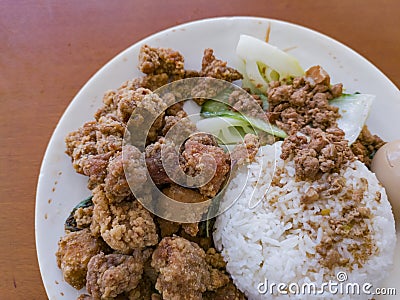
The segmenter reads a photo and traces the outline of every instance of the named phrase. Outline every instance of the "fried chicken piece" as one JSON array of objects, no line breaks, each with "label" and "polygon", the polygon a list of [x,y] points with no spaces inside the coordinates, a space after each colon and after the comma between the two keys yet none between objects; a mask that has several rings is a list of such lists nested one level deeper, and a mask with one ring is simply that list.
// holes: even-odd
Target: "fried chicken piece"
[{"label": "fried chicken piece", "polygon": [[70,156],[72,161],[73,167],[77,173],[84,174],[81,160],[91,155],[97,155],[96,140],[97,122],[94,121],[85,123],[81,128],[68,134],[65,139],[66,147],[66,154]]},{"label": "fried chicken piece", "polygon": [[132,194],[131,188],[138,188],[137,192],[142,188],[147,179],[147,174],[144,157],[140,151],[135,147],[131,145],[124,145],[122,151],[116,154],[110,161],[107,167],[107,175],[104,181],[105,183],[104,188],[108,199],[112,202],[117,202],[121,201],[126,197]]},{"label": "fried chicken piece", "polygon": [[88,188],[92,189],[99,184],[103,183],[107,173],[107,168],[109,160],[116,152],[121,150],[126,126],[118,120],[115,116],[110,115],[100,117],[97,122],[89,122],[76,131],[69,134],[66,138],[67,149],[66,153],[71,156],[73,165],[77,172],[84,175],[89,176]]},{"label": "fried chicken piece", "polygon": [[152,299],[152,296],[155,292],[154,287],[152,283],[148,277],[143,276],[136,288],[132,289],[128,294],[127,292],[127,300],[147,300]]},{"label": "fried chicken piece", "polygon": [[229,276],[223,271],[217,269],[211,268],[209,268],[210,276],[210,282],[206,289],[209,291],[215,291],[224,286],[228,284],[230,280]]},{"label": "fried chicken piece", "polygon": [[156,279],[157,281],[158,274],[155,269],[151,265],[151,260],[153,249],[151,248],[147,248],[142,252],[143,262],[144,260],[142,278],[139,283],[137,287],[130,291],[126,293],[124,299],[129,300],[146,300],[153,299],[152,297],[157,294],[155,287]]},{"label": "fried chicken piece", "polygon": [[257,136],[253,134],[246,134],[242,143],[237,144],[231,154],[231,162],[237,165],[242,165],[246,163],[249,163],[253,161],[257,153],[260,146],[260,144],[259,140]]},{"label": "fried chicken piece", "polygon": [[142,277],[143,269],[143,258],[140,251],[135,251],[133,255],[113,254],[106,255],[102,253],[96,255],[91,258],[88,265],[86,288],[93,298],[93,300],[108,299],[114,298],[123,293],[129,292],[137,287]]},{"label": "fried chicken piece", "polygon": [[210,273],[205,258],[205,253],[198,245],[180,237],[165,237],[159,244],[153,254],[152,259],[152,266],[160,273],[157,280],[156,288],[162,295],[163,299],[169,300],[170,299],[202,299],[202,293],[205,292],[210,283]]},{"label": "fried chicken piece", "polygon": [[[199,187],[199,190],[202,195],[209,197],[214,197],[220,190],[230,170],[230,160],[229,155],[225,153],[223,149],[215,145],[213,145],[208,142],[209,138],[201,138],[201,136],[207,134],[196,134],[187,140],[184,146],[181,163],[183,169],[186,174],[192,177],[199,177],[203,181],[214,171],[212,178],[206,183]],[[199,139],[207,140],[206,143]]]},{"label": "fried chicken piece", "polygon": [[81,160],[81,164],[83,171],[83,175],[89,176],[88,187],[90,189],[92,189],[99,184],[103,183],[107,173],[107,168],[109,161],[113,154],[112,151],[104,154],[90,155],[82,159]]},{"label": "fried chicken piece", "polygon": [[245,295],[240,291],[235,286],[231,280],[228,284],[220,288],[213,292],[207,292],[203,294],[203,299],[206,300],[245,300],[247,299]]},{"label": "fried chicken piece", "polygon": [[74,216],[73,216],[76,222],[77,228],[81,229],[88,228],[90,225],[92,221],[93,210],[93,206],[88,206],[90,207],[80,207],[74,212]]},{"label": "fried chicken piece", "polygon": [[190,137],[190,140],[193,141],[200,143],[204,145],[214,146],[218,146],[218,144],[217,140],[213,135],[205,133],[196,133]]},{"label": "fried chicken piece", "polygon": [[217,252],[215,248],[209,248],[206,253],[206,260],[209,265],[214,268],[219,269],[223,269],[226,267],[226,263],[223,258],[221,254],[218,252]]},{"label": "fried chicken piece", "polygon": [[[141,129],[145,135],[147,139],[147,143],[156,141],[163,125],[163,119],[165,115],[165,111],[168,107],[164,100],[155,93],[152,93],[144,97],[142,101],[137,105],[139,113],[130,120],[130,124],[133,125],[134,133],[133,131],[132,136],[136,136],[139,134],[140,138]],[[155,120],[151,125],[150,130],[148,127],[150,120]]]},{"label": "fried chicken piece", "polygon": [[103,97],[103,106],[94,115],[96,120],[99,120],[102,116],[113,115],[118,118],[121,122],[127,123],[132,114],[133,110],[137,107],[137,104],[141,102],[145,96],[151,93],[151,90],[143,86],[138,83],[138,79],[135,79],[124,82],[118,89],[114,90],[110,90],[105,93]]},{"label": "fried chicken piece", "polygon": [[227,89],[228,85],[225,81],[231,82],[243,78],[241,74],[236,70],[232,68],[227,66],[227,62],[219,60],[213,55],[213,49],[204,49],[204,55],[202,61],[202,69],[199,75],[208,79],[214,78],[220,80],[198,80],[195,85],[191,90],[190,94],[192,99],[199,105],[201,105],[207,101],[207,100],[212,99],[222,92]]},{"label": "fried chicken piece", "polygon": [[[152,92],[148,87],[143,87],[144,79],[137,78],[133,80],[125,82],[121,87],[116,90],[107,92],[103,99],[104,106],[96,112],[95,117],[98,122],[105,117],[110,118],[110,116],[124,125],[134,125],[133,137],[138,136],[140,143],[147,137],[149,141],[153,141],[157,139],[158,133],[163,125],[164,112],[167,107],[166,103],[156,94]],[[129,130],[126,133],[125,128],[121,136],[132,137]],[[148,124],[153,118],[156,120],[153,124]],[[160,75],[154,75],[153,77],[163,77]],[[157,83],[158,84],[164,84],[168,82]],[[152,125],[149,131],[148,129],[149,125]],[[155,85],[150,87],[154,89]],[[157,84],[152,82],[153,85]]]},{"label": "fried chicken piece", "polygon": [[94,155],[90,155],[81,159],[81,164],[84,175],[89,176],[88,188],[92,189],[99,184],[103,183],[107,173],[107,167],[110,159],[117,151],[121,151],[123,142],[123,138],[126,126],[118,120],[112,115],[108,115],[103,117],[98,120],[96,128],[96,150],[98,154]]},{"label": "fried chicken piece", "polygon": [[225,89],[227,89],[227,84],[225,81],[215,80],[211,79],[213,78],[205,78],[201,80],[200,79],[196,81],[196,85],[191,88],[190,94],[191,98],[200,106],[206,102],[207,100],[216,98],[220,93],[224,92]]},{"label": "fried chicken piece", "polygon": [[[194,123],[190,121],[185,111],[181,110],[174,115],[169,115],[165,117],[164,122],[165,124],[161,131],[164,136],[169,139],[175,142],[179,141],[184,140],[192,134],[197,131],[196,127]],[[173,129],[170,131],[171,127]]]},{"label": "fried chicken piece", "polygon": [[122,149],[124,135],[126,131],[126,125],[122,122],[114,115],[111,114],[106,116],[102,117],[97,121],[96,142],[97,153],[101,154],[105,154],[109,152],[114,153]]},{"label": "fried chicken piece", "polygon": [[157,244],[158,240],[158,236],[156,232],[156,226],[150,213],[136,200],[132,197],[128,197],[123,201],[118,203],[112,204],[106,196],[102,186],[98,186],[94,191],[93,201],[94,205],[91,229],[92,233],[96,235],[101,235],[105,242],[113,249],[125,253],[129,253],[134,249],[139,248],[143,248]]},{"label": "fried chicken piece", "polygon": [[242,79],[244,77],[238,71],[232,68],[227,66],[227,62],[222,61],[217,59],[213,54],[213,50],[209,48],[204,50],[204,55],[202,61],[202,69],[200,73],[201,77],[210,77],[227,81],[232,82],[236,80]]},{"label": "fried chicken piece", "polygon": [[196,236],[193,236],[187,233],[186,231],[182,230],[179,231],[178,235],[186,239],[191,242],[193,242],[199,245],[202,249],[206,251],[207,250],[211,247],[212,247],[213,243],[212,239],[212,235],[211,235],[208,237],[200,234],[200,227],[199,229],[199,234],[198,232]]},{"label": "fried chicken piece", "polygon": [[185,116],[186,114],[187,113],[183,110],[184,102],[186,101],[177,101],[182,99],[178,98],[177,100],[177,95],[176,95],[173,93],[166,93],[162,95],[163,100],[165,101],[168,106],[166,113],[167,116],[176,116],[180,113],[183,113]]},{"label": "fried chicken piece", "polygon": [[168,74],[164,73],[161,74],[149,75],[148,75],[141,77],[135,78],[132,82],[132,84],[139,88],[141,87],[144,88],[154,91],[169,83],[170,82],[170,78]]},{"label": "fried chicken piece", "polygon": [[162,218],[158,217],[157,220],[158,226],[159,224],[161,238],[163,238],[167,236],[171,236],[179,231],[181,227],[181,224],[179,223],[174,222],[166,220]]},{"label": "fried chicken piece", "polygon": [[[183,187],[176,184],[172,184],[166,188],[162,190],[163,194],[169,198],[182,203],[201,203],[201,205],[195,205],[187,206],[184,208],[181,207],[179,212],[180,216],[185,216],[188,223],[190,220],[195,221],[182,226],[185,232],[192,236],[196,235],[198,231],[198,225],[197,221],[201,220],[203,215],[207,210],[209,206],[209,202],[205,202],[210,199],[209,198],[201,194],[196,190]],[[161,212],[166,211],[170,212],[173,204],[171,202],[159,201],[158,208]]]},{"label": "fried chicken piece", "polygon": [[176,149],[175,144],[164,138],[161,138],[156,142],[147,146],[145,150],[145,159],[149,174],[152,179],[156,185],[161,185],[173,182],[164,169],[164,165],[173,165],[176,160],[176,165],[178,168],[178,160],[176,157]]},{"label": "fried chicken piece", "polygon": [[180,229],[182,229],[188,234],[192,236],[196,236],[199,231],[198,223],[186,223],[182,224],[175,222],[169,221],[162,218],[158,218],[158,223],[160,230],[160,234],[162,238],[166,237],[167,236],[171,236],[174,234],[178,233]]},{"label": "fried chicken piece", "polygon": [[374,155],[385,143],[380,137],[376,135],[372,135],[367,126],[365,124],[359,136],[355,142],[351,145],[351,149],[355,156],[369,168],[371,164],[372,158]]},{"label": "fried chicken piece", "polygon": [[[111,113],[124,123],[127,123],[131,116],[134,110],[137,106],[143,99],[147,95],[151,93],[151,90],[145,88],[134,86],[131,81],[127,81],[120,87],[114,91],[109,91],[108,94],[111,99],[103,100],[104,104],[108,109],[102,110],[108,113]],[[99,115],[99,112],[96,114]]]},{"label": "fried chicken piece", "polygon": [[61,268],[63,275],[65,281],[78,290],[84,287],[86,282],[86,277],[87,267],[90,259],[102,251],[106,251],[108,248],[106,244],[100,239],[92,236],[89,229],[84,229],[79,231],[69,233],[60,240],[58,244],[58,250],[56,253],[58,267]]},{"label": "fried chicken piece", "polygon": [[176,184],[172,184],[166,188],[165,188],[161,191],[167,196],[179,202],[186,203],[200,203],[208,200],[209,198],[201,194],[197,191],[195,189],[191,189],[180,186]]},{"label": "fried chicken piece", "polygon": [[[146,162],[149,173],[152,179],[156,185],[161,185],[174,182],[172,181],[180,180],[175,178],[170,178],[171,174],[178,176],[185,175],[181,169],[180,170],[178,149],[175,144],[180,144],[191,134],[196,131],[196,127],[186,116],[186,112],[182,111],[175,116],[166,116],[162,133],[166,137],[160,137],[157,142],[151,144],[146,147],[145,154]],[[167,173],[165,168],[169,171]]]},{"label": "fried chicken piece", "polygon": [[143,45],[140,50],[139,57],[139,70],[146,74],[160,74],[165,73],[169,75],[179,75],[183,77],[185,73],[184,68],[184,59],[182,55],[177,51],[173,50],[169,48],[154,48],[147,45]]},{"label": "fried chicken piece", "polygon": [[126,123],[130,118],[133,112],[138,105],[138,103],[142,102],[145,96],[151,94],[151,90],[144,88],[140,88],[133,90],[119,89],[117,96],[116,94],[117,100],[117,106],[116,113],[118,117]]},{"label": "fried chicken piece", "polygon": [[196,236],[199,231],[198,223],[183,223],[182,225],[182,229],[188,234],[194,237],[195,236]]}]

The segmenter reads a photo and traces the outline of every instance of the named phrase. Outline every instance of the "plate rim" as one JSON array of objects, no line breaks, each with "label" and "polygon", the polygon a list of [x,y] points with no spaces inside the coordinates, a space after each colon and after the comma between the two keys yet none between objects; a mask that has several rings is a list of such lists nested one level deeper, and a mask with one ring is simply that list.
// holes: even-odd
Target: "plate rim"
[{"label": "plate rim", "polygon": [[44,191],[44,175],[51,149],[54,147],[54,142],[60,127],[65,121],[70,112],[86,89],[106,70],[116,61],[120,59],[133,48],[145,43],[151,39],[155,39],[160,36],[163,36],[167,33],[189,26],[204,24],[211,22],[225,22],[231,20],[236,20],[255,21],[277,23],[287,26],[291,26],[310,33],[325,40],[329,43],[332,43],[339,47],[344,49],[361,60],[371,68],[380,73],[384,81],[392,88],[397,90],[400,95],[399,89],[388,77],[388,76],[369,60],[342,42],[316,30],[292,22],[271,18],[252,16],[217,16],[219,17],[204,18],[183,23],[163,29],[163,30],[150,34],[124,49],[111,58],[96,71],[84,84],[74,96],[65,108],[54,129],[49,139],[46,149],[42,158],[36,187],[35,204],[35,238],[36,258],[39,266],[40,276],[47,295],[49,298],[49,284],[43,276],[43,263],[40,258],[38,237],[39,217],[39,201],[46,201],[40,198]]}]

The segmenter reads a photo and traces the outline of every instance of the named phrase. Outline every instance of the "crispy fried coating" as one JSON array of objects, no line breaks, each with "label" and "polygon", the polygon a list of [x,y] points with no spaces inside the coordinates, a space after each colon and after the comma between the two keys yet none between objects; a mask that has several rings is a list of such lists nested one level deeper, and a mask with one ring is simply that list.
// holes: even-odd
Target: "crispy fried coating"
[{"label": "crispy fried coating", "polygon": [[155,48],[145,45],[141,47],[139,55],[139,70],[146,74],[150,75],[159,74],[165,73],[169,75],[184,75],[184,58],[179,52],[169,48]]},{"label": "crispy fried coating", "polygon": [[93,204],[94,202],[93,217],[91,228],[93,234],[101,235],[104,240],[112,249],[120,251],[122,253],[129,253],[134,249],[139,248],[143,248],[157,244],[158,240],[158,236],[156,232],[156,227],[151,215],[138,201],[133,198],[129,197],[124,201],[115,204],[111,204],[105,194],[101,185],[94,190]]},{"label": "crispy fried coating", "polygon": [[[197,134],[187,140],[184,146],[184,149],[182,153],[181,165],[187,175],[192,176],[198,176],[203,173],[207,176],[210,171],[214,170],[213,177],[205,184],[199,187],[199,191],[203,196],[212,197],[216,196],[225,180],[230,170],[230,160],[229,155],[224,152],[223,149],[215,145],[209,143],[209,139],[207,134]],[[201,138],[202,135],[207,137]]]},{"label": "crispy fried coating", "polygon": [[351,149],[355,156],[361,161],[370,169],[371,162],[374,155],[385,143],[379,136],[371,134],[366,124],[364,126],[359,136],[355,142],[351,145]]},{"label": "crispy fried coating", "polygon": [[206,300],[243,300],[247,299],[243,293],[236,288],[236,287],[231,280],[228,284],[212,292],[207,292],[203,294],[203,299]]},{"label": "crispy fried coating", "polygon": [[56,253],[58,267],[61,268],[63,274],[64,280],[76,289],[80,289],[84,287],[86,282],[86,276],[88,261],[94,256],[108,248],[104,242],[100,239],[92,236],[89,229],[79,230],[68,234],[61,239],[58,244],[58,250]]},{"label": "crispy fried coating", "polygon": [[244,78],[238,71],[232,68],[227,66],[227,62],[217,59],[214,55],[212,49],[209,48],[204,50],[204,55],[202,61],[202,69],[199,75],[206,77],[211,77],[231,82],[237,80]]},{"label": "crispy fried coating", "polygon": [[210,283],[210,273],[205,258],[205,252],[198,245],[180,237],[165,237],[159,244],[152,256],[152,266],[160,273],[157,280],[156,288],[162,295],[164,299],[202,299],[202,293],[205,292]]},{"label": "crispy fried coating", "polygon": [[106,255],[103,253],[93,256],[89,262],[87,276],[87,282],[86,286],[89,293],[90,293],[94,300],[107,299],[111,299],[116,297],[120,294],[131,291],[137,287],[142,277],[143,269],[143,258],[140,251],[135,251],[133,255],[113,254]]},{"label": "crispy fried coating", "polygon": [[121,152],[117,153],[110,161],[107,167],[107,175],[104,182],[105,183],[104,188],[108,199],[112,202],[118,202],[131,195],[132,193],[131,187],[135,186],[139,188],[143,186],[147,179],[147,173],[145,163],[144,156],[135,146],[129,145],[124,145]]}]

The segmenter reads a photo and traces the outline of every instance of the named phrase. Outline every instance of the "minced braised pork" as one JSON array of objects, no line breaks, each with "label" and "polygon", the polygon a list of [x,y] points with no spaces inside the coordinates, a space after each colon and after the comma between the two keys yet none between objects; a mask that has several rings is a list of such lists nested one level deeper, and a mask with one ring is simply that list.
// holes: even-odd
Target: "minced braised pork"
[{"label": "minced braised pork", "polygon": [[299,132],[291,135],[285,139],[282,145],[282,149],[281,158],[285,160],[289,158],[294,159],[296,172],[296,177],[302,180],[308,179],[311,180],[316,180],[324,173],[329,173],[338,172],[340,168],[354,157],[347,142],[344,138],[344,132],[338,128],[328,128],[325,133],[321,128],[306,127]]},{"label": "minced braised pork", "polygon": [[[353,264],[357,264],[360,268],[376,249],[374,247],[370,237],[370,232],[367,224],[368,220],[371,216],[371,211],[365,206],[360,204],[360,202],[363,197],[362,192],[360,195],[356,190],[350,197],[354,197],[355,204],[344,206],[341,215],[332,217],[329,217],[329,228],[324,230],[324,236],[320,244],[316,246],[316,250],[320,257],[320,261],[323,266],[331,269],[337,266],[346,266],[350,260],[342,258],[335,245],[345,239],[357,241],[363,241],[349,246],[347,250],[351,253],[354,258]],[[357,195],[361,196],[359,201],[357,199]]]},{"label": "minced braised pork", "polygon": [[86,275],[88,267],[87,267],[90,259],[102,251],[107,251],[108,247],[102,240],[96,237],[92,236],[89,229],[85,229],[78,231],[69,233],[60,240],[58,244],[58,250],[56,253],[58,267],[62,270],[64,280],[75,288],[80,289],[84,287],[86,282]]},{"label": "minced braised pork", "polygon": [[271,122],[275,124],[289,134],[294,134],[302,128],[308,125],[315,128],[320,128],[324,130],[336,125],[336,121],[339,116],[338,108],[329,104],[329,100],[341,95],[342,91],[341,84],[330,86],[330,79],[328,74],[319,66],[315,66],[306,71],[305,76],[294,78],[291,84],[275,81],[270,83],[270,87],[268,91],[268,96],[269,108],[267,114]]}]

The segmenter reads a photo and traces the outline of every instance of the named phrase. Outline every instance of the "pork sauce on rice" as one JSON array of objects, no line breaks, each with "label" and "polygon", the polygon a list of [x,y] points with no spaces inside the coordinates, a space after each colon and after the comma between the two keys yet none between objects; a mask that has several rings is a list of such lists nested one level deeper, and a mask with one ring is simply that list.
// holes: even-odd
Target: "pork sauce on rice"
[{"label": "pork sauce on rice", "polygon": [[[231,275],[235,284],[251,299],[267,299],[272,296],[268,293],[262,296],[256,288],[267,279],[269,283],[315,283],[317,287],[330,280],[337,281],[336,275],[340,272],[347,272],[349,282],[363,284],[367,282],[377,287],[391,265],[396,239],[393,215],[384,189],[373,174],[364,164],[357,160],[348,163],[335,175],[325,174],[317,181],[296,180],[294,161],[280,159],[282,142],[278,142],[273,145],[261,147],[253,163],[241,168],[229,184],[225,197],[237,197],[235,204],[224,213],[218,216],[215,224],[214,241],[227,263],[227,270]],[[342,180],[340,190],[333,194],[327,190],[320,192],[319,198],[309,204],[301,201],[310,189],[321,190],[324,184],[330,181],[333,175]],[[258,205],[250,209],[253,198],[257,199]],[[290,295],[295,298],[306,299],[307,295]],[[286,298],[290,296],[276,293],[273,296]],[[326,292],[322,298],[330,298]],[[246,182],[246,187],[242,187],[242,182]],[[335,294],[334,299],[342,297]],[[354,299],[354,295],[348,296],[344,296]]]}]

